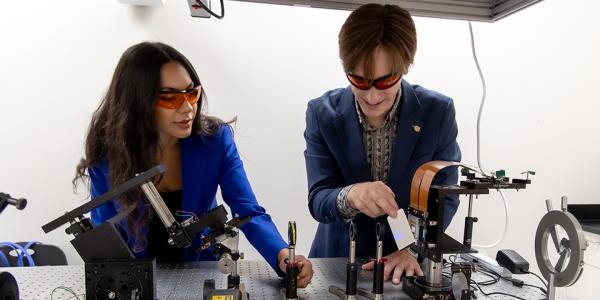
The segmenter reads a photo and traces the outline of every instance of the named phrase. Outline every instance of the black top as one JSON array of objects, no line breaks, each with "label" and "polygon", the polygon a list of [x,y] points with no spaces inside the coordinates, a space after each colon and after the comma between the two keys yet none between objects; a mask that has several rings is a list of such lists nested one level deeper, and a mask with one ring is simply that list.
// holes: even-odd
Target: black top
[{"label": "black top", "polygon": [[[186,248],[178,248],[174,245],[168,245],[168,239],[169,237],[166,228],[155,211],[149,226],[148,243],[148,256],[156,258],[157,262],[184,262],[184,252]],[[175,212],[182,209],[182,190],[166,192],[160,192],[160,195],[171,212],[175,217]]]}]

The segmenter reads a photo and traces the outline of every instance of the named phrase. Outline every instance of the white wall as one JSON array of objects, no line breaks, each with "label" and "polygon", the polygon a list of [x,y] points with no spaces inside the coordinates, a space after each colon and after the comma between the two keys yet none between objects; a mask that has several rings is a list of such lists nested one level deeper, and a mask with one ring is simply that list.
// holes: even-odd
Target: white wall
[{"label": "white wall", "polygon": [[[281,233],[285,234],[288,220],[296,220],[299,228],[299,250],[306,255],[317,225],[308,214],[303,137],[305,108],[308,100],[319,96],[326,90],[347,85],[337,55],[337,33],[349,12],[256,4],[226,1],[227,14],[224,20],[191,19],[184,1],[169,0],[163,7],[145,9],[129,7],[115,1],[14,1],[3,3],[0,16],[0,191],[28,198],[29,206],[23,212],[8,208],[0,218],[0,240],[37,240],[58,245],[65,249],[72,264],[81,262],[62,229],[46,235],[40,229],[41,225],[82,203],[86,194],[73,195],[70,181],[83,150],[83,138],[91,115],[108,84],[119,56],[129,46],[143,40],[163,41],[172,45],[186,55],[196,67],[209,95],[209,112],[225,119],[238,116],[238,145],[257,196],[274,218]],[[525,191],[508,192],[511,217],[507,239],[498,247],[487,253],[493,256],[498,248],[513,248],[520,252],[535,266],[533,239],[538,222],[545,212],[544,200],[551,197],[558,208],[560,195],[568,195],[572,203],[597,203],[595,168],[600,167],[600,128],[596,120],[600,107],[598,94],[600,38],[599,2],[590,0],[556,1],[547,0],[494,24],[474,23],[478,54],[488,85],[488,100],[484,113],[482,146],[484,167],[491,169],[505,168],[511,176],[525,170],[535,170],[534,184]],[[435,19],[416,18],[419,42],[415,64],[406,79],[442,92],[455,98],[464,163],[475,164],[475,123],[481,91],[479,80],[472,58],[466,22]],[[474,234],[475,243],[491,243],[501,234],[504,220],[500,198],[494,194],[475,201],[475,213],[480,219]],[[592,290],[592,277],[600,274],[597,269],[587,268],[582,281],[566,292],[577,297]],[[460,241],[466,209],[462,205],[449,232]],[[250,259],[258,259],[258,255],[245,241],[242,246]]]}]

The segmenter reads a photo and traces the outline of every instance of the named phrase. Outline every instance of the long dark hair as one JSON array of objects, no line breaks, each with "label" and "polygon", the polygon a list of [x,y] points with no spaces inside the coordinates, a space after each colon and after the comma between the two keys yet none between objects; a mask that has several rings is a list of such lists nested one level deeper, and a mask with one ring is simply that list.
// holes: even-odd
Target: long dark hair
[{"label": "long dark hair", "polygon": [[[106,160],[108,163],[111,185],[115,186],[158,164],[161,150],[159,143],[159,134],[155,126],[154,117],[156,103],[161,86],[161,67],[168,62],[177,62],[186,69],[195,86],[200,85],[200,80],[191,63],[179,52],[166,44],[155,42],[145,42],[131,46],[125,51],[119,61],[107,92],[92,117],[85,143],[85,156],[76,167],[76,175],[73,181],[75,189],[79,180],[87,182],[88,176],[85,172],[90,168],[96,166]],[[152,211],[148,206],[141,193],[137,191],[124,194],[118,199],[122,210],[130,211],[126,220],[129,233],[134,235],[140,242],[136,243],[136,248],[144,249],[146,240],[140,229],[148,223],[152,215]],[[206,101],[204,89],[192,124],[192,134],[207,136],[214,135],[224,122],[214,117],[202,114],[203,105]],[[146,203],[142,209],[137,209],[140,203]]]}]

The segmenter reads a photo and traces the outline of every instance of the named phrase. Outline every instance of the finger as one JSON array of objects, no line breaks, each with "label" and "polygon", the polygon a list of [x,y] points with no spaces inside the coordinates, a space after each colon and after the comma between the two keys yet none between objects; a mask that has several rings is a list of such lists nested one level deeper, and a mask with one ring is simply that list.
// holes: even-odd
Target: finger
[{"label": "finger", "polygon": [[394,271],[392,282],[394,284],[400,284],[400,280],[402,275],[402,270],[399,268],[395,268]]},{"label": "finger", "polygon": [[311,270],[307,269],[302,270],[298,275],[298,278],[301,279],[310,279],[311,275]]},{"label": "finger", "polygon": [[394,279],[397,275],[398,281],[399,284],[399,280],[404,272],[408,269],[408,266],[406,264],[402,263],[399,263],[394,270]]},{"label": "finger", "polygon": [[410,276],[414,276],[414,270],[418,268],[418,266],[410,265],[412,266],[407,266],[404,271],[405,271],[405,276],[412,277]]},{"label": "finger", "polygon": [[374,267],[374,262],[372,261],[362,265],[362,269],[365,270],[372,270]]},{"label": "finger", "polygon": [[417,267],[414,269],[418,272],[416,272],[418,276],[424,276],[424,274],[421,268],[420,267],[420,266],[417,262]]},{"label": "finger", "polygon": [[298,276],[302,278],[303,277],[308,277],[311,271],[311,267],[309,265],[301,263],[299,263],[299,271]]},{"label": "finger", "polygon": [[[395,202],[395,200],[391,200],[388,198],[379,198],[375,201],[378,206],[380,210],[382,210],[389,215],[395,218],[397,215],[397,206]],[[389,201],[392,201],[394,205],[393,206],[391,202]]]},{"label": "finger", "polygon": [[299,288],[303,288],[307,286],[312,276],[308,275],[311,273],[307,270],[303,270],[305,271],[300,272],[297,277],[297,285]]},{"label": "finger", "polygon": [[383,214],[379,211],[379,207],[371,200],[366,201],[357,203],[356,209],[363,213],[372,218],[375,218]]},{"label": "finger", "polygon": [[393,198],[395,198],[395,194],[391,188],[387,185],[384,184],[384,190]]},{"label": "finger", "polygon": [[389,264],[385,264],[384,269],[384,281],[388,281],[391,279],[390,277],[394,271],[395,267],[395,265],[388,263]]},{"label": "finger", "polygon": [[306,266],[311,266],[311,265],[310,261],[303,256],[302,255],[298,255],[295,257],[296,261],[296,262],[300,270]]},{"label": "finger", "polygon": [[302,278],[298,278],[297,283],[297,287],[299,288],[303,288],[307,287],[310,281],[308,277],[304,277]]},{"label": "finger", "polygon": [[[386,194],[385,194],[384,198],[392,208],[393,209],[396,211],[400,208],[399,207],[395,199],[395,194],[390,190],[390,192]],[[389,189],[387,186],[386,187],[389,191]]]},{"label": "finger", "polygon": [[304,288],[310,284],[312,279],[314,275],[314,271],[313,271],[311,266],[309,269],[308,265],[305,265],[304,272],[303,271],[298,281],[302,283],[302,284],[300,287]]},{"label": "finger", "polygon": [[299,275],[298,277],[298,281],[306,282],[308,283],[312,279],[312,275],[310,271],[305,271],[304,274]]},{"label": "finger", "polygon": [[297,280],[297,285],[299,288],[303,288],[307,286],[310,281],[311,277],[311,272],[312,272],[310,263],[308,260],[301,256],[300,257],[299,255],[297,264],[299,272],[298,271]]},{"label": "finger", "polygon": [[395,194],[391,188],[386,184],[384,182],[378,181],[377,190],[379,192],[385,195],[389,195],[390,197],[395,198]]},{"label": "finger", "polygon": [[367,215],[371,217],[371,218],[375,218],[385,214],[385,211],[381,209],[377,203],[374,202],[376,201],[371,201],[373,202],[370,202],[366,205]]}]

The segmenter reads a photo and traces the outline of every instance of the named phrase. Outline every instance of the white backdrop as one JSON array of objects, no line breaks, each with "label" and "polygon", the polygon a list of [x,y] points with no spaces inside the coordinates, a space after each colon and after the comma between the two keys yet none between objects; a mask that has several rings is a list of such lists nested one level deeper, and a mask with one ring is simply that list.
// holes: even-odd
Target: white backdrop
[{"label": "white backdrop", "polygon": [[[167,0],[165,6],[154,8],[132,8],[115,0],[70,1],[12,1],[1,4],[0,18],[0,191],[27,198],[30,204],[24,212],[8,208],[0,217],[0,240],[36,240],[57,245],[64,249],[71,263],[82,263],[61,228],[45,236],[39,226],[84,202],[87,193],[73,194],[71,183],[75,166],[83,152],[83,140],[91,115],[107,87],[118,58],[128,46],[144,40],[161,41],[172,45],[186,55],[195,66],[209,95],[209,112],[224,119],[238,116],[236,139],[249,176],[260,202],[272,215],[280,232],[285,235],[288,220],[296,220],[299,228],[299,252],[307,255],[317,224],[308,213],[303,133],[306,102],[329,89],[347,86],[337,54],[337,33],[349,12],[225,1],[227,17],[223,20],[190,18],[185,1]],[[545,212],[544,200],[551,197],[558,208],[560,195],[569,195],[571,203],[600,203],[594,188],[600,163],[600,128],[596,118],[600,110],[598,93],[600,61],[600,21],[597,17],[600,2],[591,0],[554,1],[547,0],[494,24],[473,23],[479,57],[488,85],[488,99],[482,126],[482,148],[484,167],[491,169],[505,168],[511,177],[525,170],[535,170],[534,184],[525,191],[507,193],[511,205],[508,237],[498,248],[486,251],[492,257],[501,248],[515,248],[535,267],[533,240],[538,222]],[[446,94],[455,99],[464,162],[475,165],[475,127],[481,87],[471,54],[467,22],[416,17],[419,43],[416,61],[406,79]],[[480,219],[475,228],[474,239],[477,244],[490,244],[501,234],[504,220],[499,195],[489,195],[475,201],[475,213]],[[567,292],[576,297],[592,290],[592,276],[600,274],[597,269],[587,268],[581,281]],[[465,208],[463,204],[448,231],[461,241]],[[261,257],[243,240],[242,247],[250,260]]]}]

